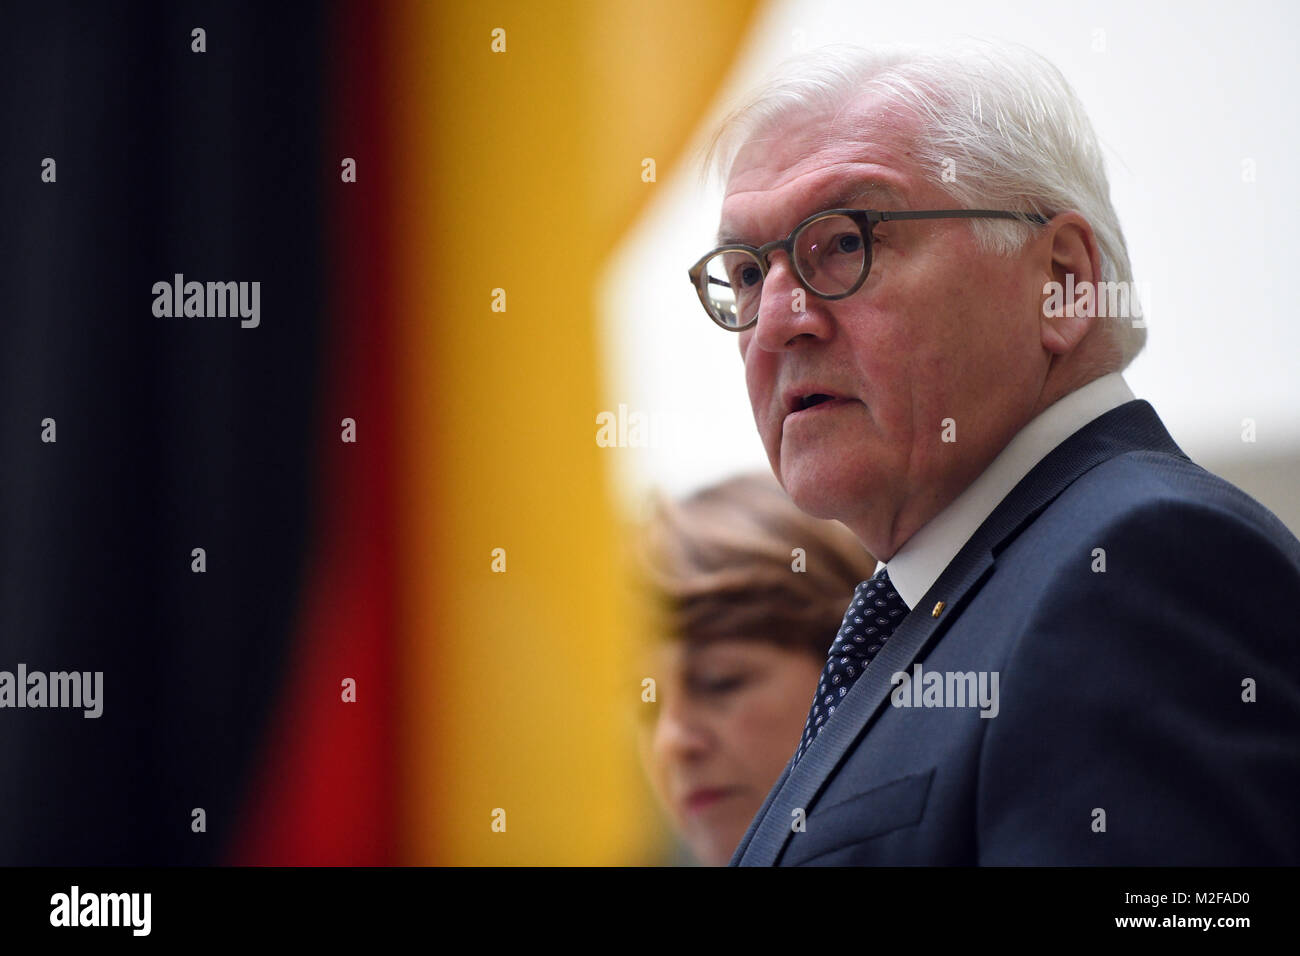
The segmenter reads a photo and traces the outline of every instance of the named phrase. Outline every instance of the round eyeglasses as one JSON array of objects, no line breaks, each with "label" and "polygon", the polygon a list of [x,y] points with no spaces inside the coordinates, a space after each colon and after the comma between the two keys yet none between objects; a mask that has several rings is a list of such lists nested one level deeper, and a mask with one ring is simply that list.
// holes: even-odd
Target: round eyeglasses
[{"label": "round eyeglasses", "polygon": [[971,218],[1005,218],[1044,225],[1048,220],[1039,214],[992,210],[968,210],[883,211],[852,209],[831,209],[816,214],[799,223],[787,238],[756,247],[739,244],[723,245],[705,255],[690,268],[689,277],[707,314],[717,325],[730,331],[743,331],[756,323],[763,282],[770,266],[770,254],[784,248],[804,289],[824,299],[837,300],[850,296],[860,288],[870,272],[872,248],[872,228],[878,221]]}]

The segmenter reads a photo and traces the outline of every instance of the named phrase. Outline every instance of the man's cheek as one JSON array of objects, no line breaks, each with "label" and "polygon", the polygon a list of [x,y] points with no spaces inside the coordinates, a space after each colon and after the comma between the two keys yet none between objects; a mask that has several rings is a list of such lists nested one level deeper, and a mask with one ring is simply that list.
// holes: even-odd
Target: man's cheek
[{"label": "man's cheek", "polygon": [[751,369],[747,369],[746,384],[749,401],[756,420],[761,425],[762,421],[761,412],[765,406],[764,399],[764,389],[758,378],[757,374]]}]

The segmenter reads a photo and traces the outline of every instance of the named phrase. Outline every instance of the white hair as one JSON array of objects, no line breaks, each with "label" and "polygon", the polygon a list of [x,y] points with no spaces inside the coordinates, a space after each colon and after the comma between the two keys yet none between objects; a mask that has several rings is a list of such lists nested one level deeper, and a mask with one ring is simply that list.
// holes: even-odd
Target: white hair
[{"label": "white hair", "polygon": [[[943,46],[924,48],[897,46],[872,49],[843,45],[826,46],[788,59],[774,76],[725,118],[708,148],[703,171],[726,177],[740,149],[752,139],[801,113],[840,110],[859,94],[883,93],[889,108],[900,108],[920,121],[914,156],[960,207],[1036,212],[1048,217],[1074,209],[1090,223],[1100,251],[1101,281],[1132,282],[1131,266],[1122,230],[1110,199],[1109,186],[1097,138],[1081,102],[1057,67],[1024,46],[968,40]],[[970,220],[979,248],[1005,255],[1019,249],[1037,227],[1012,220]],[[1104,323],[1119,354],[1119,368],[1125,368],[1145,343],[1145,328],[1112,318]]]}]

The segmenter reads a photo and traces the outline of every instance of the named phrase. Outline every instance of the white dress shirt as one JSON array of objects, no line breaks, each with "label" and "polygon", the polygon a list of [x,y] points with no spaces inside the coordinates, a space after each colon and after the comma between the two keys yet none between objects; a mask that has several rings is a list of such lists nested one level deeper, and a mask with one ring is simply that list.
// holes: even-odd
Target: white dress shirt
[{"label": "white dress shirt", "polygon": [[942,511],[909,538],[889,562],[879,562],[876,571],[885,566],[894,587],[909,609],[914,608],[973,534],[1028,472],[1073,433],[1106,412],[1135,398],[1119,371],[1101,377],[1061,398],[1024,426],[976,479]]}]

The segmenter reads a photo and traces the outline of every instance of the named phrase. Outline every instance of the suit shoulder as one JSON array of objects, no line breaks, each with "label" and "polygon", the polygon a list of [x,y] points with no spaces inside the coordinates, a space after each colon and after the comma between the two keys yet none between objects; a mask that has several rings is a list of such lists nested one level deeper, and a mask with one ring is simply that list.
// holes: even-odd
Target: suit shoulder
[{"label": "suit shoulder", "polygon": [[[1162,453],[1132,452],[1104,462],[1076,480],[995,556],[1004,580],[1014,581],[1014,595],[1026,618],[1026,632],[1016,644],[1016,653],[1024,652],[1042,629],[1061,629],[1073,620],[1082,629],[1105,627],[1127,634],[1148,630],[1177,631],[1190,643],[1198,633],[1211,643],[1231,634],[1233,643],[1267,644],[1291,660],[1298,648],[1286,609],[1300,601],[1300,542],[1272,513],[1241,490],[1186,459]],[[1202,607],[1206,613],[1177,620],[1179,607]],[[1214,602],[1213,611],[1205,603],[1207,598],[1226,595],[1232,599]]]},{"label": "suit shoulder", "polygon": [[[1089,470],[1069,486],[1048,509],[1068,518],[1065,524],[1077,533],[1162,540],[1191,547],[1245,547],[1246,553],[1271,552],[1274,559],[1300,572],[1300,541],[1276,515],[1241,489],[1186,458],[1162,452],[1136,451],[1119,455]],[[1220,552],[1220,560],[1232,552]]]},{"label": "suit shoulder", "polygon": [[[994,570],[977,599],[986,610],[981,629],[1009,635],[998,661],[1000,706],[981,743],[977,812],[981,863],[1193,865],[1289,864],[1300,860],[1300,830],[1294,812],[1300,751],[1300,646],[1290,609],[1300,598],[1300,543],[1269,511],[1232,485],[1177,456],[1138,451],[1108,460],[1078,478],[996,556]],[[1092,830],[1087,816],[1101,807],[1108,816],[1108,831]]]}]

